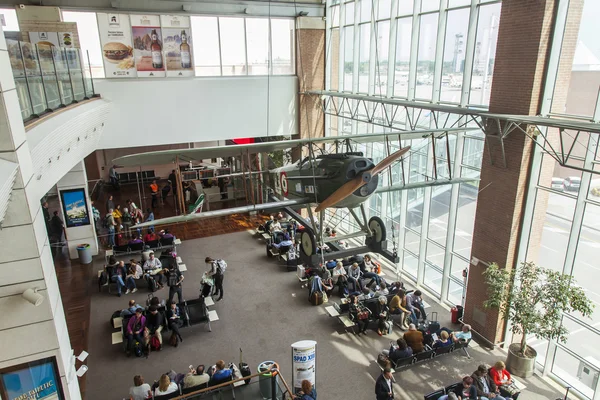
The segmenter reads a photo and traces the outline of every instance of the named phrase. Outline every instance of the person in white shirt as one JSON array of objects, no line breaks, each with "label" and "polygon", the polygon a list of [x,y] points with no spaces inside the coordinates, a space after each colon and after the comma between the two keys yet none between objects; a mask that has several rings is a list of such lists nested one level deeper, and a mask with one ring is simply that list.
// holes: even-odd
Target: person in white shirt
[{"label": "person in white shirt", "polygon": [[141,375],[137,375],[133,377],[135,385],[130,388],[129,393],[130,397],[128,398],[131,400],[144,400],[152,398],[152,394],[150,384],[144,383],[144,379]]},{"label": "person in white shirt", "polygon": [[269,228],[271,233],[272,232],[281,231],[282,229],[281,225],[279,221],[280,220],[275,220],[270,226]]},{"label": "person in white shirt", "polygon": [[343,262],[338,262],[333,270],[332,277],[333,280],[335,284],[345,283],[347,280],[347,272],[343,266]]},{"label": "person in white shirt", "polygon": [[170,381],[170,379],[167,374],[163,374],[160,378],[159,383],[159,385],[155,390],[154,396],[158,396],[170,394],[179,390],[179,389],[176,383]]},{"label": "person in white shirt", "polygon": [[148,260],[144,263],[143,268],[143,272],[148,275],[149,279],[153,279],[156,281],[159,288],[162,288],[164,285],[165,276],[162,274],[163,270],[162,265],[159,259],[155,258],[154,252],[150,252]]}]

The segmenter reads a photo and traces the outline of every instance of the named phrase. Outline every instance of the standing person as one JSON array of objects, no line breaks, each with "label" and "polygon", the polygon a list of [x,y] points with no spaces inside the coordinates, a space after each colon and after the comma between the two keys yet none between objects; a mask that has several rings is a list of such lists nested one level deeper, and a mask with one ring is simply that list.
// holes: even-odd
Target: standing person
[{"label": "standing person", "polygon": [[50,233],[50,220],[51,220],[48,202],[46,201],[45,200],[42,204],[42,208],[44,219],[48,233]]},{"label": "standing person", "polygon": [[115,228],[117,224],[116,223],[113,214],[114,209],[110,208],[109,207],[107,215],[105,217],[107,227],[108,231],[108,244],[109,248],[113,248],[115,245]]},{"label": "standing person", "polygon": [[127,238],[131,237],[130,227],[132,226],[133,221],[131,217],[131,215],[128,209],[129,208],[124,207],[123,210],[121,219],[123,227],[123,229]]},{"label": "standing person", "polygon": [[127,352],[127,356],[130,356],[132,351],[134,350],[135,342],[143,343],[143,334],[145,327],[146,322],[146,318],[142,314],[144,309],[138,308],[136,311],[135,316],[131,317],[127,325],[127,337],[128,343]]},{"label": "standing person", "polygon": [[165,186],[161,189],[161,193],[163,204],[165,203],[168,196],[171,190],[172,186],[171,182],[172,181],[168,180]]},{"label": "standing person", "polygon": [[112,195],[109,195],[106,203],[106,207],[107,211],[112,210],[110,211],[111,213],[114,211],[115,207],[115,203]]},{"label": "standing person", "polygon": [[394,399],[394,391],[392,381],[392,377],[391,368],[387,367],[377,379],[375,387],[376,400],[385,400]]},{"label": "standing person", "polygon": [[98,227],[100,220],[100,214],[99,210],[95,207],[93,200],[91,203],[92,213],[96,235],[99,235],[99,225]]},{"label": "standing person", "polygon": [[[171,183],[172,186],[176,186],[176,173],[174,169],[173,169],[170,174],[169,173],[168,179]],[[174,196],[176,197],[176,191],[177,190],[173,189]]]},{"label": "standing person", "polygon": [[[147,216],[145,221],[143,222],[150,222],[155,220],[155,217],[153,211],[149,208],[147,208]],[[154,226],[149,226],[149,230],[150,229],[154,231]]]},{"label": "standing person", "polygon": [[182,336],[180,335],[179,328],[183,327],[183,322],[181,318],[181,314],[179,308],[176,303],[171,301],[167,313],[168,323],[169,327],[177,336],[182,343],[183,341]]},{"label": "standing person", "polygon": [[151,196],[152,198],[151,207],[152,209],[156,208],[156,207],[158,203],[158,195],[159,189],[158,185],[154,179],[150,185]]},{"label": "standing person", "polygon": [[173,301],[175,294],[177,294],[179,303],[183,302],[182,291],[182,282],[184,279],[184,277],[180,271],[176,267],[176,263],[172,263],[169,269],[166,270],[167,276],[167,283],[169,287],[169,302]]},{"label": "standing person", "polygon": [[152,393],[150,385],[144,382],[144,378],[140,375],[136,375],[134,378],[134,386],[130,387],[130,391],[129,392],[130,396],[129,400],[144,400],[152,398]]},{"label": "standing person", "polygon": [[212,295],[220,295],[220,297],[216,300],[219,301],[223,298],[223,287],[224,273],[227,265],[225,261],[221,259],[214,260],[210,257],[206,257],[205,262],[206,264],[210,264],[210,269],[207,274],[208,276],[213,277],[214,281],[215,293]]},{"label": "standing person", "polygon": [[64,226],[63,222],[58,215],[58,211],[54,211],[53,216],[50,221],[50,239],[52,254],[55,256],[62,247],[63,246],[62,239],[64,230]]},{"label": "standing person", "polygon": [[116,191],[120,189],[120,185],[118,175],[116,171],[116,165],[113,165],[109,170],[109,179],[110,183]]}]

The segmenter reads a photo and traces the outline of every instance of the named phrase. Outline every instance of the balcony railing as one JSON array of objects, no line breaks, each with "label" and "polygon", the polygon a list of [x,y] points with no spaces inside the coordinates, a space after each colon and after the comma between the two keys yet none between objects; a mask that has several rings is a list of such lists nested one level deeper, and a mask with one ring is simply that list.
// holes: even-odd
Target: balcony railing
[{"label": "balcony railing", "polygon": [[91,72],[85,65],[90,65],[88,53],[83,54],[80,48],[65,48],[47,45],[11,40],[7,40],[7,44],[10,60],[23,119],[26,122],[71,104],[94,97],[95,95]]}]

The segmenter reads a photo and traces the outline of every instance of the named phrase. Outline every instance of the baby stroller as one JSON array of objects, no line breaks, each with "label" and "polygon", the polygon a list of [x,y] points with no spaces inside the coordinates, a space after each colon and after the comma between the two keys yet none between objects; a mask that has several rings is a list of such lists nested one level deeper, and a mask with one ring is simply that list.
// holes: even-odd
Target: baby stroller
[{"label": "baby stroller", "polygon": [[214,280],[205,273],[204,272],[202,279],[201,278],[200,293],[200,298],[205,298],[210,296],[212,289],[214,285]]}]

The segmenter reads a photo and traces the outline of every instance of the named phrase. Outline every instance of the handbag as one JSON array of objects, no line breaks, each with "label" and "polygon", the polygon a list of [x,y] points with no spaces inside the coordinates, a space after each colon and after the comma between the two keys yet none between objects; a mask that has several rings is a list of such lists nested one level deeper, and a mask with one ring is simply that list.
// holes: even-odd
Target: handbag
[{"label": "handbag", "polygon": [[367,320],[369,317],[369,312],[365,310],[364,310],[357,313],[357,316],[359,320]]}]

